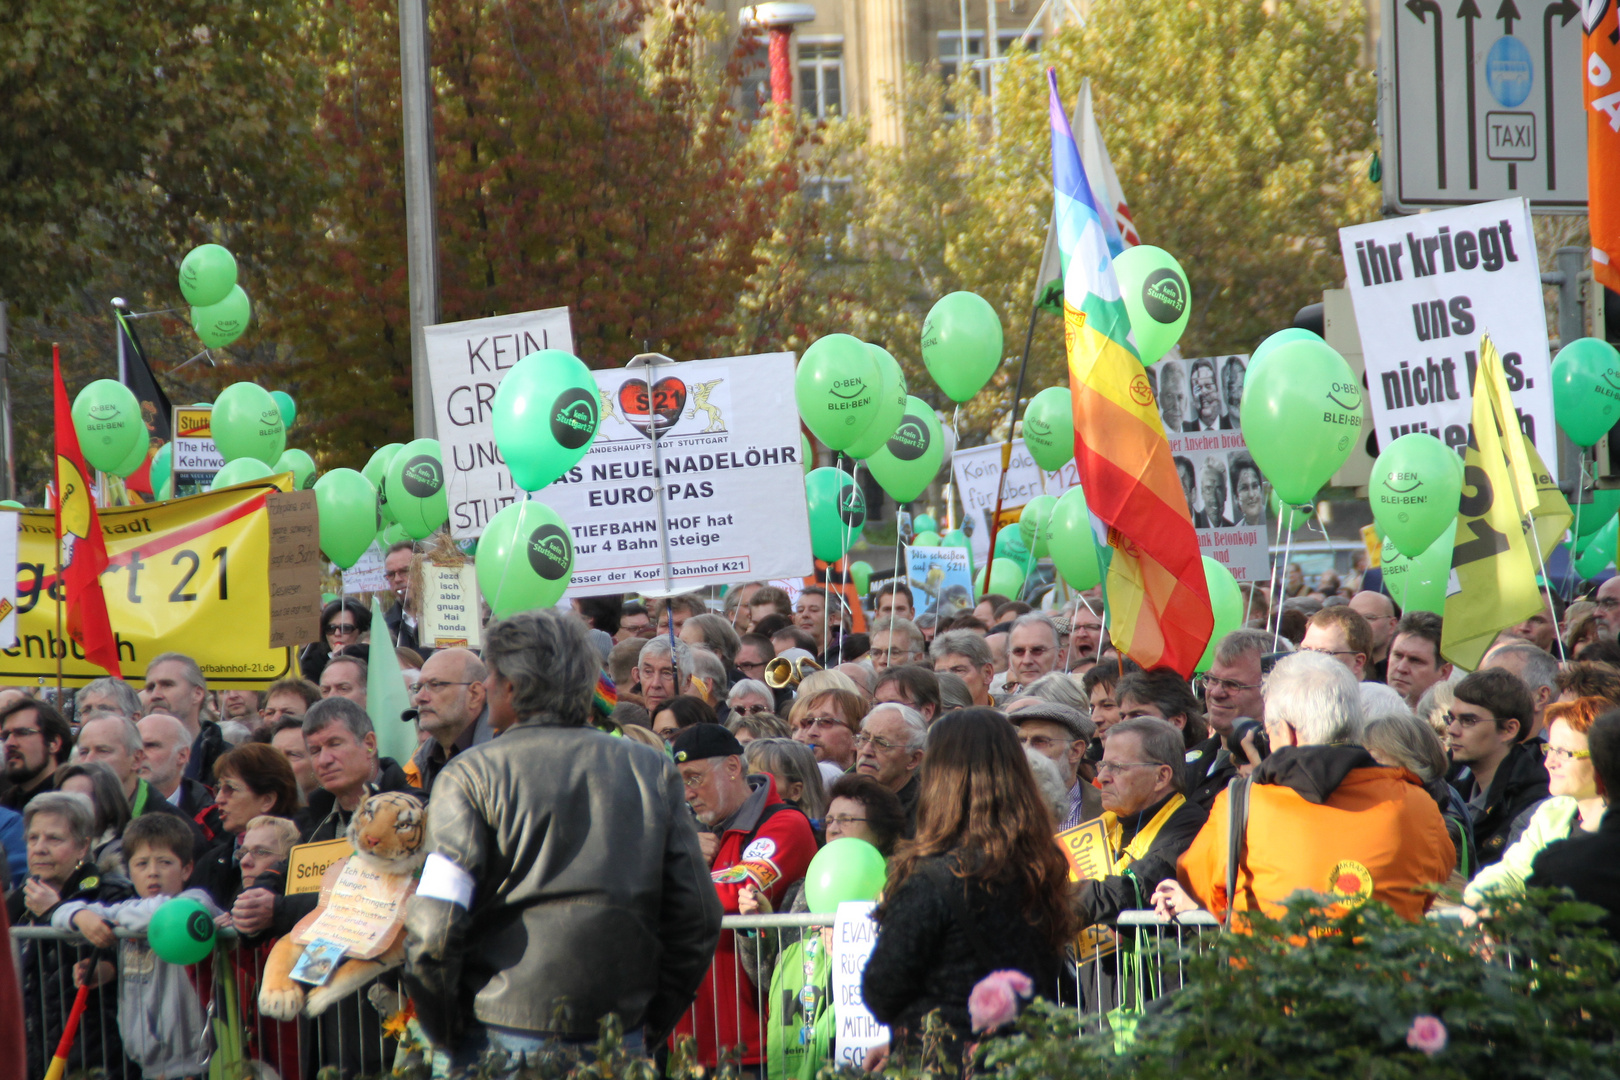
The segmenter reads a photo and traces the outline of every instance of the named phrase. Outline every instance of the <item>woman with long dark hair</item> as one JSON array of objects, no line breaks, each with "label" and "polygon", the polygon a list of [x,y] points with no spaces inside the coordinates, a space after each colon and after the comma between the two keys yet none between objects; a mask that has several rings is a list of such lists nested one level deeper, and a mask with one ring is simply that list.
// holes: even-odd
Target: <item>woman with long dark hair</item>
[{"label": "woman with long dark hair", "polygon": [[1012,726],[997,710],[974,706],[946,716],[931,728],[922,767],[916,838],[891,859],[884,899],[876,914],[880,929],[863,981],[863,998],[875,1017],[892,1028],[895,1047],[918,1044],[925,1017],[937,1010],[953,1036],[944,1050],[955,1058],[971,1033],[968,999],[976,984],[992,971],[1015,970],[1029,977],[1037,994],[1055,998],[1064,947],[1074,934],[1067,863],[1054,839],[1055,827]]}]

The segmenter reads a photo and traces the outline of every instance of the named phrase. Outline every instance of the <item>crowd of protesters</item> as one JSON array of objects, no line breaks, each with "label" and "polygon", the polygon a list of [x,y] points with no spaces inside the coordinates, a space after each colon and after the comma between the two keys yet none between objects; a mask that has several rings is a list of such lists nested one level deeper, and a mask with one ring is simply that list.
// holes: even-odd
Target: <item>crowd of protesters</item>
[{"label": "crowd of protesters", "polygon": [[[1620,916],[1620,872],[1604,807],[1620,766],[1620,577],[1506,630],[1473,673],[1443,660],[1440,616],[1400,610],[1386,594],[1285,577],[1280,595],[1247,589],[1248,624],[1216,641],[1211,666],[1194,679],[1138,666],[1111,646],[1095,593],[1043,609],[995,595],[966,610],[921,609],[905,583],[879,583],[860,613],[846,610],[839,588],[746,584],[723,596],[596,597],[490,624],[481,650],[422,648],[403,606],[381,627],[352,599],[330,604],[295,676],[258,691],[214,691],[193,659],[175,652],[153,658],[139,682],[99,679],[59,702],[35,689],[0,689],[0,875],[9,923],[79,931],[81,938],[29,939],[21,948],[22,1032],[0,1015],[0,1043],[26,1048],[26,1076],[43,1077],[77,986],[89,986],[87,1017],[68,1064],[128,1077],[201,1073],[185,1024],[141,1027],[133,970],[108,931],[184,890],[261,954],[315,908],[317,894],[286,891],[286,863],[293,845],[339,839],[369,793],[402,792],[426,804],[429,853],[407,915],[405,965],[381,983],[412,1005],[442,1075],[475,1065],[484,1052],[594,1043],[602,1015],[617,1014],[630,1048],[654,1054],[685,1034],[706,1066],[738,1046],[746,1069],[808,1077],[828,1050],[825,941],[812,930],[763,952],[721,917],[806,910],[804,876],[821,845],[849,836],[870,842],[889,862],[863,997],[893,1038],[869,1063],[915,1048],[926,1017],[937,1013],[957,1048],[974,1036],[968,996],[990,971],[1022,971],[1041,996],[1062,997],[1077,934],[1109,927],[1122,911],[1155,907],[1166,919],[1202,908],[1231,926],[1303,889],[1345,905],[1374,899],[1419,919],[1445,883],[1460,891],[1465,918],[1535,884],[1564,884]],[[286,1078],[383,1073],[394,1036],[376,994],[360,991],[309,1021],[252,1023],[246,1053]],[[378,720],[366,712],[367,660],[375,648],[397,649],[415,715]],[[1113,874],[1076,881],[1054,833],[1096,821],[1106,834]],[[407,762],[378,756],[376,723],[415,723],[419,749]],[[387,553],[388,580],[403,593],[414,551],[405,543]]]}]

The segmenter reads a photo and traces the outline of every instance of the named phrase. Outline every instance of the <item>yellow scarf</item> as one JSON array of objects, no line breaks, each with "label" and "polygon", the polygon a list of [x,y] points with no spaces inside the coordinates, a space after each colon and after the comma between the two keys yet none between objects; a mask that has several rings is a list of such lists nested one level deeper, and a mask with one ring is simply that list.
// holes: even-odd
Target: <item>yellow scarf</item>
[{"label": "yellow scarf", "polygon": [[1175,793],[1171,797],[1151,820],[1137,832],[1130,843],[1121,849],[1123,830],[1117,815],[1110,811],[1105,811],[1101,818],[1107,831],[1110,850],[1114,857],[1114,871],[1117,875],[1145,855],[1151,846],[1157,834],[1169,819],[1187,801],[1181,794]]}]

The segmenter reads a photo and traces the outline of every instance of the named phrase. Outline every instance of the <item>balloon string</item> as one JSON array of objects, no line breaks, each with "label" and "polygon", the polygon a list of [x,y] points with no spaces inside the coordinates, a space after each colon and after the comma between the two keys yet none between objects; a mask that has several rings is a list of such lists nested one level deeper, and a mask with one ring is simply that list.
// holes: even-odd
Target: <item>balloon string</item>
[{"label": "balloon string", "polygon": [[1536,553],[1541,568],[1542,590],[1547,599],[1548,614],[1553,624],[1561,662],[1568,663],[1568,657],[1562,635],[1558,630],[1558,621],[1555,616],[1555,607],[1552,596],[1551,585],[1539,537],[1536,532],[1533,513],[1527,513],[1524,518],[1527,530],[1527,540]]},{"label": "balloon string", "polygon": [[[1574,548],[1580,538],[1580,524],[1581,512],[1588,479],[1588,462],[1584,448],[1581,453],[1574,511],[1574,520],[1570,548],[1571,564],[1572,570],[1575,556]],[[1571,573],[1567,585],[1570,594],[1565,596],[1566,602],[1573,594],[1577,574]]]},{"label": "balloon string", "polygon": [[[1277,652],[1280,636],[1280,626],[1285,598],[1282,593],[1286,588],[1286,578],[1284,574],[1282,590],[1277,587],[1279,563],[1273,559],[1271,591],[1277,597],[1273,647],[1272,652]],[[1289,511],[1288,503],[1279,498],[1277,532],[1283,536],[1283,515]],[[1286,564],[1292,531],[1291,527],[1284,537],[1282,564]]]}]

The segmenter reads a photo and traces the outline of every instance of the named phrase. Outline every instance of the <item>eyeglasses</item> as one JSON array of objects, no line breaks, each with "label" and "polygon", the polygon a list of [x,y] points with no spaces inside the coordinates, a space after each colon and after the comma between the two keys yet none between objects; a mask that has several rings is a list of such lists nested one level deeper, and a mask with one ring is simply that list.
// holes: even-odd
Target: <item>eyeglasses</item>
[{"label": "eyeglasses", "polygon": [[272,849],[260,847],[245,848],[240,851],[240,856],[246,856],[250,855],[259,860],[274,859],[278,860],[282,857],[279,852]]},{"label": "eyeglasses", "polygon": [[1260,689],[1260,684],[1246,684],[1206,674],[1198,676],[1195,680],[1195,686],[1207,693],[1217,689],[1230,693],[1235,693]]},{"label": "eyeglasses", "polygon": [[733,706],[730,711],[733,715],[744,716],[765,715],[774,713],[774,710],[765,705],[747,705],[745,706]]},{"label": "eyeglasses", "polygon": [[413,697],[418,694],[424,689],[436,694],[451,686],[467,686],[474,685],[473,681],[452,681],[432,679],[416,682],[408,687],[410,693]]},{"label": "eyeglasses", "polygon": [[831,716],[805,716],[799,722],[800,727],[844,727],[848,726],[841,719]]},{"label": "eyeglasses", "polygon": [[1579,750],[1573,751],[1560,747],[1556,747],[1549,744],[1542,744],[1541,751],[1543,757],[1549,761],[1567,762],[1571,760],[1585,760],[1591,757],[1591,750]]},{"label": "eyeglasses", "polygon": [[333,636],[338,635],[345,635],[358,633],[358,627],[356,623],[351,622],[347,623],[333,623],[328,625],[328,634]]},{"label": "eyeglasses", "polygon": [[855,823],[863,823],[867,821],[866,816],[859,817],[848,815],[836,815],[825,818],[825,824],[829,826],[836,825],[841,829]]},{"label": "eyeglasses", "polygon": [[20,740],[40,735],[42,730],[35,728],[18,727],[0,734],[0,743],[15,740]]},{"label": "eyeglasses", "polygon": [[1048,736],[1035,735],[1020,738],[1022,745],[1044,753],[1057,746],[1072,745],[1072,740],[1059,739]]},{"label": "eyeglasses", "polygon": [[755,662],[746,662],[738,660],[736,663],[737,668],[746,672],[763,671],[765,665],[765,661]]},{"label": "eyeglasses", "polygon": [[1448,711],[1442,715],[1448,727],[1454,724],[1466,729],[1471,729],[1478,724],[1486,722],[1494,722],[1494,718],[1489,716],[1476,716],[1465,714],[1458,714],[1452,711]]},{"label": "eyeglasses", "polygon": [[701,773],[696,773],[683,777],[683,784],[688,790],[695,789],[703,785],[711,776],[713,772],[712,766]]},{"label": "eyeglasses", "polygon": [[1113,762],[1105,760],[1097,762],[1096,768],[1099,774],[1114,774],[1126,769],[1141,767],[1161,767],[1161,763],[1135,762]]},{"label": "eyeglasses", "polygon": [[889,752],[900,749],[899,745],[884,738],[870,735],[863,732],[854,736],[854,743],[857,748],[863,748],[870,744],[881,752]]},{"label": "eyeglasses", "polygon": [[677,678],[677,673],[674,668],[642,668],[639,672],[640,677],[643,682],[656,678],[673,680]]}]

